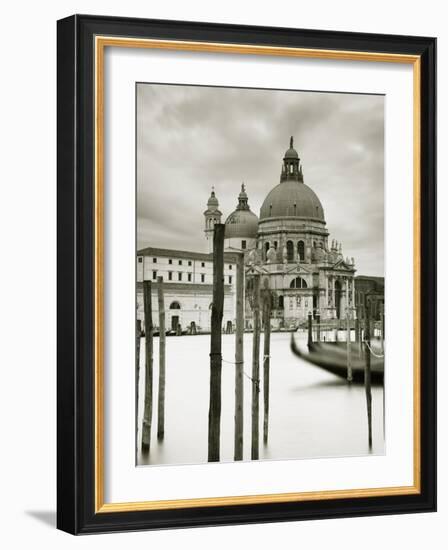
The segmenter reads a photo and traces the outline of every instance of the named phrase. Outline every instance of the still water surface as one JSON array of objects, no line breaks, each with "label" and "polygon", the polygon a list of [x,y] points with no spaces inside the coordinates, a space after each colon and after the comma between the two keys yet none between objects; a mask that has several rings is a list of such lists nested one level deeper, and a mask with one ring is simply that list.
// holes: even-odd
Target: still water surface
[{"label": "still water surface", "polygon": [[[287,459],[384,454],[383,413],[383,387],[372,387],[373,447],[369,452],[367,437],[367,421],[365,391],[363,385],[349,385],[344,381],[294,356],[290,350],[290,333],[272,333],[271,338],[270,400],[269,439],[267,445],[263,445],[263,403],[262,376],[260,388],[260,459]],[[166,387],[165,438],[162,443],[157,442],[158,338],[154,337],[154,383],[151,449],[149,455],[137,455],[138,464],[174,464],[203,463],[207,461],[207,445],[209,390],[209,335],[168,337],[166,341]],[[221,461],[233,461],[234,415],[234,365],[223,362],[222,374]],[[251,430],[251,381],[244,376],[244,460],[250,460]],[[141,347],[138,449],[140,445],[144,395],[144,338]],[[223,359],[232,362],[234,358],[234,335],[223,335]],[[252,334],[245,334],[245,373],[251,375]],[[305,343],[306,335],[298,332],[295,336],[298,342]],[[261,354],[260,359],[261,376],[263,371]],[[263,335],[261,335],[261,349],[263,349]]]}]

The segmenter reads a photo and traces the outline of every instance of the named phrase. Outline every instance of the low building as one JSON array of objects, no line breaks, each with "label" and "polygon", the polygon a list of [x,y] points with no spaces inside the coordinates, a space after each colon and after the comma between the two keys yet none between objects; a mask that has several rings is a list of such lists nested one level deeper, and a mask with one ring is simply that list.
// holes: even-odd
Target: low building
[{"label": "low building", "polygon": [[[137,252],[137,319],[143,321],[144,317],[143,300],[143,280],[152,281],[152,301],[153,325],[158,328],[158,287],[157,278],[161,276],[163,280],[167,330],[192,330],[192,325],[197,332],[210,332],[211,307],[213,288],[213,259],[211,254],[179,250],[164,249],[149,247]],[[233,324],[235,315],[234,298],[235,290],[235,257],[226,252],[224,266],[224,308],[223,323],[226,328],[229,323]]]}]

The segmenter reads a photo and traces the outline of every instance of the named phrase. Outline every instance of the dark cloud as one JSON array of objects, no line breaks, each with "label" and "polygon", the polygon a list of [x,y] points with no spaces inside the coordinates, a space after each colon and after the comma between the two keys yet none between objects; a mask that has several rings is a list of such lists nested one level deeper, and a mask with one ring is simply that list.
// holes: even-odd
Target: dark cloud
[{"label": "dark cloud", "polygon": [[206,245],[203,232],[203,212],[213,185],[225,218],[235,207],[241,182],[246,182],[251,208],[257,215],[267,193],[278,183],[282,158],[292,135],[303,164],[305,181],[319,196],[323,205],[330,236],[342,242],[344,255],[355,257],[359,274],[383,275],[384,256],[384,100],[382,96],[329,93],[139,84],[137,91],[137,247],[150,246],[204,250]]}]

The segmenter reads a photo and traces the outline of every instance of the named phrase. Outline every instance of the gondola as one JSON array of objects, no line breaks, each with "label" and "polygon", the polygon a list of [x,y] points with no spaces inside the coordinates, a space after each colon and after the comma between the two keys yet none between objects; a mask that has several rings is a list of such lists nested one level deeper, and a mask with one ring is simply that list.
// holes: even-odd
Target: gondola
[{"label": "gondola", "polygon": [[[301,351],[297,345],[293,334],[291,334],[291,349],[294,354],[307,362],[319,367],[343,379],[347,379],[347,354],[345,342],[325,342],[313,343],[308,346],[308,353]],[[357,349],[352,345],[351,361],[352,379],[352,383],[364,383],[364,376],[366,364],[364,353],[360,358]],[[384,380],[384,358],[371,354],[371,383],[376,385],[383,384]]]}]

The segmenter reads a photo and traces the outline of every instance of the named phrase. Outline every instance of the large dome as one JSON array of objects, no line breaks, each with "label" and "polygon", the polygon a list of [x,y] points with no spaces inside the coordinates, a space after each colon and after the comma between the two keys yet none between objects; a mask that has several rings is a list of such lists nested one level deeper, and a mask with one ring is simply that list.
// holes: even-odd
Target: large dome
[{"label": "large dome", "polygon": [[269,218],[288,217],[298,217],[315,219],[324,222],[324,213],[322,205],[319,199],[312,189],[305,184],[298,181],[291,180],[282,182],[272,189],[265,199],[260,210],[260,220]]}]

